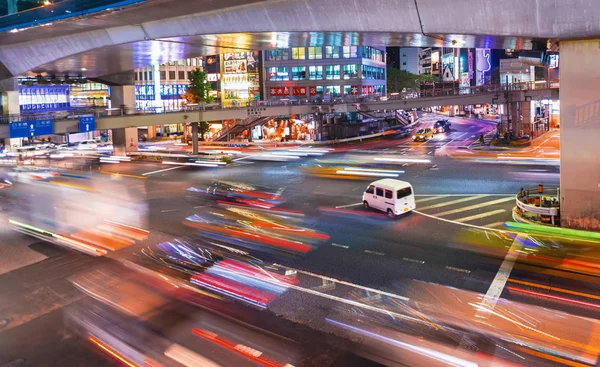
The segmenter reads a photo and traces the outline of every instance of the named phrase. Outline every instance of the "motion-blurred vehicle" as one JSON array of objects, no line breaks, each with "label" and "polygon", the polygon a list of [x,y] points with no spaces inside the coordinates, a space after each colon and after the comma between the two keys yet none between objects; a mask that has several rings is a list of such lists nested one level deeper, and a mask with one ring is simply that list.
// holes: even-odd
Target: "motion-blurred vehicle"
[{"label": "motion-blurred vehicle", "polygon": [[447,132],[451,129],[451,124],[448,119],[441,119],[443,120],[439,120],[434,123],[433,128],[434,133],[442,133]]},{"label": "motion-blurred vehicle", "polygon": [[258,208],[271,208],[284,202],[284,198],[279,195],[268,192],[266,190],[262,191],[255,187],[250,187],[240,183],[232,182],[214,181],[209,187],[203,188],[189,188],[188,191],[201,193],[206,195],[208,197],[212,197],[218,200],[230,202],[236,202]]},{"label": "motion-blurred vehicle", "polygon": [[34,181],[38,181],[42,180],[49,179],[60,176],[60,174],[54,171],[45,169],[41,169],[33,167],[18,167],[11,171],[7,172],[7,176],[9,177],[9,180],[25,183],[29,183]]},{"label": "motion-blurred vehicle", "polygon": [[86,140],[79,142],[77,149],[80,150],[93,150],[98,148],[98,143],[96,140],[92,139],[90,140]]},{"label": "motion-blurred vehicle", "polygon": [[425,128],[418,130],[412,137],[413,141],[417,142],[418,141],[426,141],[432,139],[434,133],[432,129],[430,128]]},{"label": "motion-blurred vehicle", "polygon": [[409,211],[415,209],[415,199],[411,185],[407,182],[393,179],[386,178],[372,182],[363,194],[363,205],[366,209],[373,208],[387,213],[390,218],[394,218],[395,216]]}]

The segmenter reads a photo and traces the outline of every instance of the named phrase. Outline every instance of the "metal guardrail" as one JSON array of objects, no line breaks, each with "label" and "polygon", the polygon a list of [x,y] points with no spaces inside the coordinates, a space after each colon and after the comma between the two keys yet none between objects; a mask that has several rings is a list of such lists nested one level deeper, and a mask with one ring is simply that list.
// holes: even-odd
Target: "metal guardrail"
[{"label": "metal guardrail", "polygon": [[541,185],[536,189],[521,190],[516,196],[516,204],[520,215],[523,215],[523,212],[531,213],[541,216],[541,223],[548,223],[555,224],[555,218],[559,216],[560,210],[559,188],[546,188]]},{"label": "metal guardrail", "polygon": [[[120,117],[130,115],[147,115],[202,111],[233,109],[242,110],[254,107],[308,106],[316,106],[347,104],[376,103],[381,102],[384,109],[386,101],[435,97],[484,94],[515,91],[539,90],[560,88],[557,80],[548,82],[530,82],[510,84],[503,84],[461,88],[445,89],[436,89],[401,93],[397,94],[393,93],[386,96],[352,96],[324,98],[279,100],[267,101],[253,101],[245,103],[240,106],[223,107],[219,104],[185,106],[181,109],[164,112],[159,109],[151,109],[139,110],[131,107],[123,107],[110,109],[100,108],[73,109],[67,112],[67,116],[55,117],[46,114],[23,119],[21,115],[16,115],[0,118],[0,124],[5,124],[11,122],[37,120],[52,118],[56,121],[74,119],[86,115],[94,115],[98,118]],[[54,114],[64,114],[64,112]]]}]

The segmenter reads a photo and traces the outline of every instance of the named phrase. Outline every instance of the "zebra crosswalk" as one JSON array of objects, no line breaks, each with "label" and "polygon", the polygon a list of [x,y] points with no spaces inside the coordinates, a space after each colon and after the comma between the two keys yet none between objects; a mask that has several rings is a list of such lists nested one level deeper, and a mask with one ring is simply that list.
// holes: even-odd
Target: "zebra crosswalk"
[{"label": "zebra crosswalk", "polygon": [[[484,145],[489,147],[496,134],[496,130],[491,130],[491,131],[484,135]],[[471,143],[470,147],[480,147],[481,143],[479,139],[479,136],[477,136],[476,140],[475,140]]]},{"label": "zebra crosswalk", "polygon": [[500,227],[504,221],[511,220],[511,211],[514,206],[514,195],[480,194],[481,195],[466,194],[464,195],[426,195],[417,197],[416,202],[416,210],[427,215],[442,219],[460,223],[465,223],[489,227]]}]

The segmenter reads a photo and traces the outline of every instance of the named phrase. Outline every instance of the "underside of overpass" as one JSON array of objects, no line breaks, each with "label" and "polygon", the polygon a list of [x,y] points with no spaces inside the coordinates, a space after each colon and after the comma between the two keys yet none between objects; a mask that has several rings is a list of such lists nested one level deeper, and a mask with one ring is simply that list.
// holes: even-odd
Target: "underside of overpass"
[{"label": "underside of overpass", "polygon": [[451,1],[425,0],[243,0],[205,1],[152,0],[117,11],[58,21],[50,25],[34,27],[0,34],[0,79],[31,73],[80,73],[85,68],[84,77],[95,77],[117,73],[141,67],[203,55],[251,49],[285,48],[295,46],[348,45],[477,47],[515,49],[545,48],[547,40],[587,37],[600,33],[600,12],[591,0],[535,1],[508,0],[492,1],[455,0]]}]

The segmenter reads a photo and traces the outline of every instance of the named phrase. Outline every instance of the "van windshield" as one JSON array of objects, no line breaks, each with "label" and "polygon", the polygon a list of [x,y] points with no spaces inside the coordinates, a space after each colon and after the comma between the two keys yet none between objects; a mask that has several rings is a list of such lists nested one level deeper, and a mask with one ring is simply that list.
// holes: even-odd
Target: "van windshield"
[{"label": "van windshield", "polygon": [[412,194],[412,192],[411,187],[405,187],[407,188],[403,188],[397,191],[397,199],[399,199],[403,198]]}]

